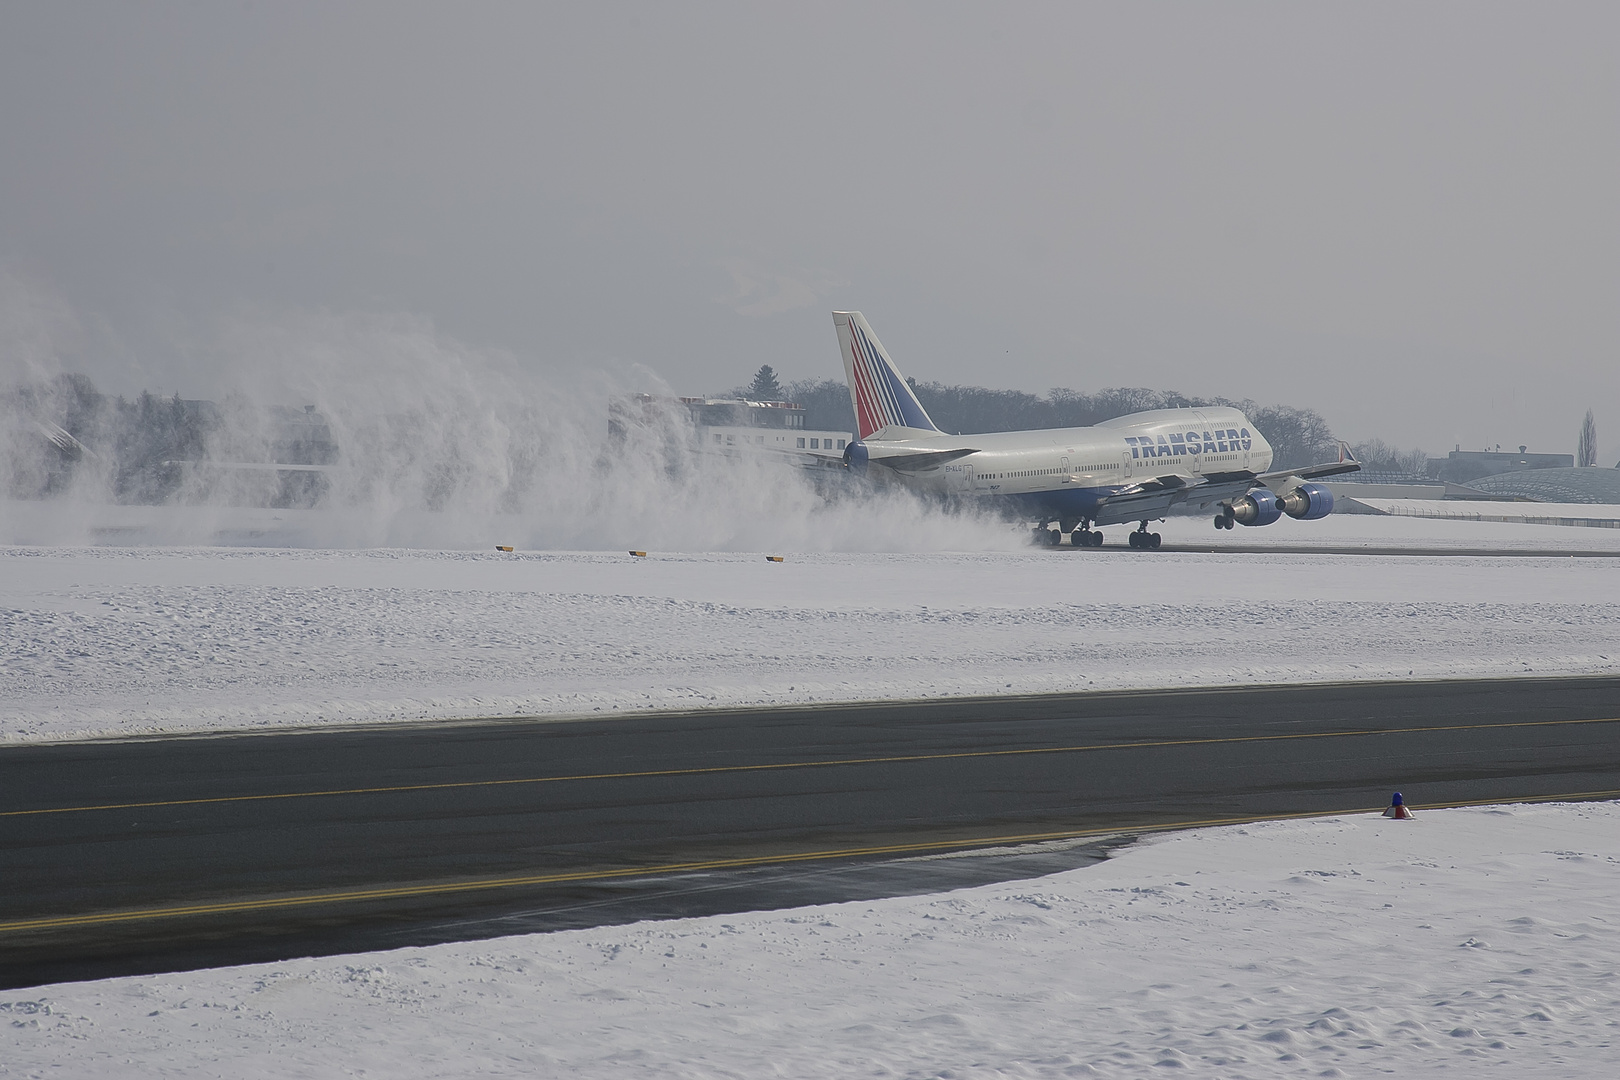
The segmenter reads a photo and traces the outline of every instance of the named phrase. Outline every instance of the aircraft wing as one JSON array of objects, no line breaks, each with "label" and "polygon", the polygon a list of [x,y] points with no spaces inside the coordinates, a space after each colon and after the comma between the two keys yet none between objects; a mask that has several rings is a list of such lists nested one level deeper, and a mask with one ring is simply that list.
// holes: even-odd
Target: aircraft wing
[{"label": "aircraft wing", "polygon": [[1215,502],[1240,497],[1258,482],[1255,474],[1245,471],[1231,473],[1209,474],[1203,477],[1190,479],[1182,476],[1170,475],[1143,481],[1102,498],[1095,509],[1094,523],[1099,526],[1160,517],[1173,506],[1189,502],[1204,505]]},{"label": "aircraft wing", "polygon": [[1358,471],[1362,467],[1346,443],[1341,441],[1338,460],[1293,470],[1286,470],[1257,475],[1247,471],[1212,473],[1193,479],[1172,475],[1147,480],[1123,489],[1100,500],[1094,521],[1097,526],[1158,517],[1175,505],[1189,502],[1204,505],[1240,498],[1256,486],[1279,487],[1278,481],[1294,480],[1299,481]]},{"label": "aircraft wing", "polygon": [[1262,484],[1270,486],[1272,481],[1294,478],[1306,480],[1358,471],[1361,469],[1361,464],[1354,456],[1347,443],[1340,441],[1338,461],[1314,465],[1299,469],[1281,471],[1263,474],[1258,478]]}]

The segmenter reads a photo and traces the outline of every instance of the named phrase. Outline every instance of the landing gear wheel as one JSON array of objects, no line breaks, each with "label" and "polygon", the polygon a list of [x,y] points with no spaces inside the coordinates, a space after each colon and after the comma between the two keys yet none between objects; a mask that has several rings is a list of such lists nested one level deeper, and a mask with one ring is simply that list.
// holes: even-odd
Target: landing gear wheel
[{"label": "landing gear wheel", "polygon": [[1154,549],[1158,549],[1161,544],[1161,535],[1157,533],[1144,534],[1150,542],[1148,546]]},{"label": "landing gear wheel", "polygon": [[1103,534],[1099,531],[1094,531],[1089,534],[1089,540],[1090,546],[1100,548],[1103,544]]},{"label": "landing gear wheel", "polygon": [[1128,540],[1129,546],[1133,549],[1138,549],[1141,545],[1141,538],[1142,534],[1138,532],[1133,532],[1129,534]]},{"label": "landing gear wheel", "polygon": [[1047,543],[1051,546],[1056,547],[1061,544],[1062,537],[1060,531],[1056,529],[1051,529],[1047,535]]},{"label": "landing gear wheel", "polygon": [[1070,544],[1075,547],[1081,547],[1088,546],[1089,542],[1089,533],[1076,529],[1070,534]]}]

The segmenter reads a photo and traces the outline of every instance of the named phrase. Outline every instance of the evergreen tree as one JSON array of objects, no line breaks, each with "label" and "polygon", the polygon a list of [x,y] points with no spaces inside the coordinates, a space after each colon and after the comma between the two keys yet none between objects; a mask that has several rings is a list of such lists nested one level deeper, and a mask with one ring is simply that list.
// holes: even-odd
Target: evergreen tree
[{"label": "evergreen tree", "polygon": [[773,369],[768,363],[761,366],[747,390],[747,399],[758,401],[779,401],[784,399],[783,390]]},{"label": "evergreen tree", "polygon": [[1595,466],[1597,461],[1597,443],[1594,417],[1590,408],[1586,413],[1579,435],[1576,457],[1576,465],[1582,467]]}]

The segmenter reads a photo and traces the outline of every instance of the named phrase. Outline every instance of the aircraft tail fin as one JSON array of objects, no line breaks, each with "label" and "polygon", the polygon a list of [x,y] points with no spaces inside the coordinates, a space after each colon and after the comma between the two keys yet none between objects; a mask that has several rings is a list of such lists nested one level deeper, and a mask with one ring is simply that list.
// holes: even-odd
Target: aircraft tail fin
[{"label": "aircraft tail fin", "polygon": [[857,438],[862,440],[886,427],[901,427],[930,432],[940,431],[928,415],[860,312],[833,312],[834,319],[857,423]]}]

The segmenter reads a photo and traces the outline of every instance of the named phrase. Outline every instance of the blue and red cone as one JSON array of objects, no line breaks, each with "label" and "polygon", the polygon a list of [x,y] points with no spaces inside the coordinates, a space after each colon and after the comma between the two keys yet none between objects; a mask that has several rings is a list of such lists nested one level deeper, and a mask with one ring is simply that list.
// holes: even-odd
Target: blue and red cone
[{"label": "blue and red cone", "polygon": [[1413,815],[1405,805],[1401,793],[1397,792],[1392,795],[1391,805],[1381,815],[1387,818],[1404,819],[1411,819]]}]

